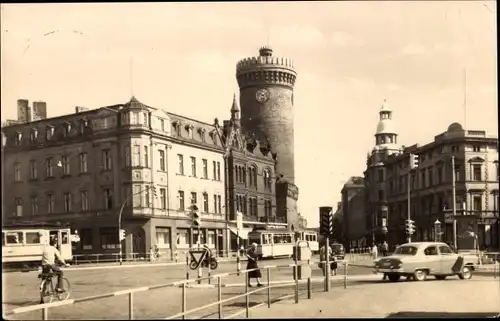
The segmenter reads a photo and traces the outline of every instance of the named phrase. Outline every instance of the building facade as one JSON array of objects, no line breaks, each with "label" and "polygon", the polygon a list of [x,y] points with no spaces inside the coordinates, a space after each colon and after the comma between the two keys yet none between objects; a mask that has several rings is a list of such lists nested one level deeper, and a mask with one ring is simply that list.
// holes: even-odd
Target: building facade
[{"label": "building facade", "polygon": [[341,190],[342,200],[342,214],[343,243],[345,248],[348,249],[354,246],[364,247],[366,242],[365,238],[366,234],[365,202],[365,190],[363,177],[354,177],[350,177]]},{"label": "building facade", "polygon": [[[190,204],[197,204],[203,215],[202,240],[221,252],[227,250],[227,222],[223,205],[225,201],[223,167],[224,148],[212,125],[196,121],[147,106],[133,98],[127,103],[2,128],[4,185],[12,187],[4,191],[2,215],[4,222],[30,221],[35,222],[58,222],[79,231],[80,242],[75,249],[75,253],[116,253],[118,246],[118,217],[123,204],[122,227],[126,230],[125,253],[145,253],[156,243],[168,257],[179,249],[186,249],[197,241],[197,230],[191,229],[191,219],[187,209]],[[156,196],[151,189],[151,185],[156,188]]]},{"label": "building facade", "polygon": [[[386,240],[391,245],[406,243],[405,222],[408,218],[408,191],[410,191],[410,218],[415,221],[416,231],[412,236],[412,241],[421,241],[438,239],[454,244],[453,221],[445,218],[445,213],[452,210],[452,185],[453,170],[455,175],[457,238],[458,249],[491,248],[499,248],[498,197],[498,138],[491,136],[480,130],[465,130],[459,123],[454,123],[442,134],[435,136],[434,141],[422,146],[416,145],[400,148],[387,148],[378,144],[368,158],[365,174],[365,184],[367,196],[367,224],[371,224],[370,231],[366,236],[378,243]],[[410,169],[410,154],[418,155],[420,165],[415,169]],[[442,236],[435,235],[435,225],[436,219],[441,225]],[[452,156],[456,168],[452,168]]]},{"label": "building facade", "polygon": [[236,76],[240,90],[241,118],[242,132],[249,137],[254,137],[262,143],[266,142],[275,158],[276,162],[276,191],[278,216],[286,216],[289,228],[294,229],[300,224],[297,211],[298,188],[294,183],[295,178],[294,165],[294,136],[293,91],[297,75],[293,63],[290,59],[273,56],[273,50],[267,47],[262,47],[258,56],[243,59],[237,63]]}]

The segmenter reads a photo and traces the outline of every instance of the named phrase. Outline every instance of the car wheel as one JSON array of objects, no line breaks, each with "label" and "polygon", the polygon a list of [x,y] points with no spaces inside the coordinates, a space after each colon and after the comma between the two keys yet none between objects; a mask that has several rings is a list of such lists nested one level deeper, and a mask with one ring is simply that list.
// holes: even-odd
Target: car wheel
[{"label": "car wheel", "polygon": [[396,282],[400,280],[401,276],[397,274],[389,274],[388,277],[391,282]]},{"label": "car wheel", "polygon": [[447,275],[437,275],[434,277],[438,280],[445,280],[446,276]]},{"label": "car wheel", "polygon": [[425,281],[427,277],[427,271],[423,270],[416,270],[414,273],[414,277],[413,275],[414,280],[419,281]]},{"label": "car wheel", "polygon": [[472,278],[472,272],[470,267],[468,266],[464,266],[461,273],[458,275],[460,279],[465,280],[463,279],[468,280]]}]

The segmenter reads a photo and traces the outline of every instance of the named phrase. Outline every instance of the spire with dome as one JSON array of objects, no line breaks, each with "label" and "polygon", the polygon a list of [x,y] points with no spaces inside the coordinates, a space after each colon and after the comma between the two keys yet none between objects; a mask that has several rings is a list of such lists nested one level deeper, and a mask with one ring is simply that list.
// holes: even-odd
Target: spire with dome
[{"label": "spire with dome", "polygon": [[386,99],[384,98],[381,108],[379,112],[379,120],[376,131],[375,135],[376,141],[376,149],[379,150],[385,149],[392,150],[396,151],[400,149],[397,143],[397,135],[392,118],[392,111],[389,107]]}]

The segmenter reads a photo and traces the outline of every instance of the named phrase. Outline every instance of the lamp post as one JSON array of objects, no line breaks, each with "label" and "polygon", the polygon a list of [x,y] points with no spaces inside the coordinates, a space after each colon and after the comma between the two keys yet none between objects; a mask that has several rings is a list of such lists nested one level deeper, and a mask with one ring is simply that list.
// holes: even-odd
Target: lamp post
[{"label": "lamp post", "polygon": [[119,249],[119,262],[121,266],[123,262],[122,259],[122,239],[121,235],[122,225],[122,216],[124,208],[127,203],[130,199],[132,197],[138,194],[140,194],[147,190],[153,189],[154,191],[154,186],[145,186],[147,187],[135,193],[131,193],[127,196],[120,209],[118,219],[118,229]]},{"label": "lamp post", "polygon": [[435,222],[434,221],[435,235],[435,242],[440,242],[441,230],[441,223],[437,218]]}]

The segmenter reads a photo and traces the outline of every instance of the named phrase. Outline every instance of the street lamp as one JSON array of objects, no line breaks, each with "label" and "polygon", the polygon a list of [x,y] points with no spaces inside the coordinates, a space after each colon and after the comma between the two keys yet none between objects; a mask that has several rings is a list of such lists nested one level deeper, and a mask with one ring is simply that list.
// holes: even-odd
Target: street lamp
[{"label": "street lamp", "polygon": [[435,242],[440,242],[441,230],[441,223],[437,218],[435,222],[434,221],[435,235]]},{"label": "street lamp", "polygon": [[140,194],[147,190],[152,190],[156,198],[156,190],[154,186],[149,186],[135,193],[130,193],[126,198],[121,206],[118,218],[118,228],[119,250],[119,262],[121,266],[122,264],[122,241],[125,237],[124,232],[122,234],[122,216],[125,205],[127,204],[131,197],[136,196],[134,195]]}]

